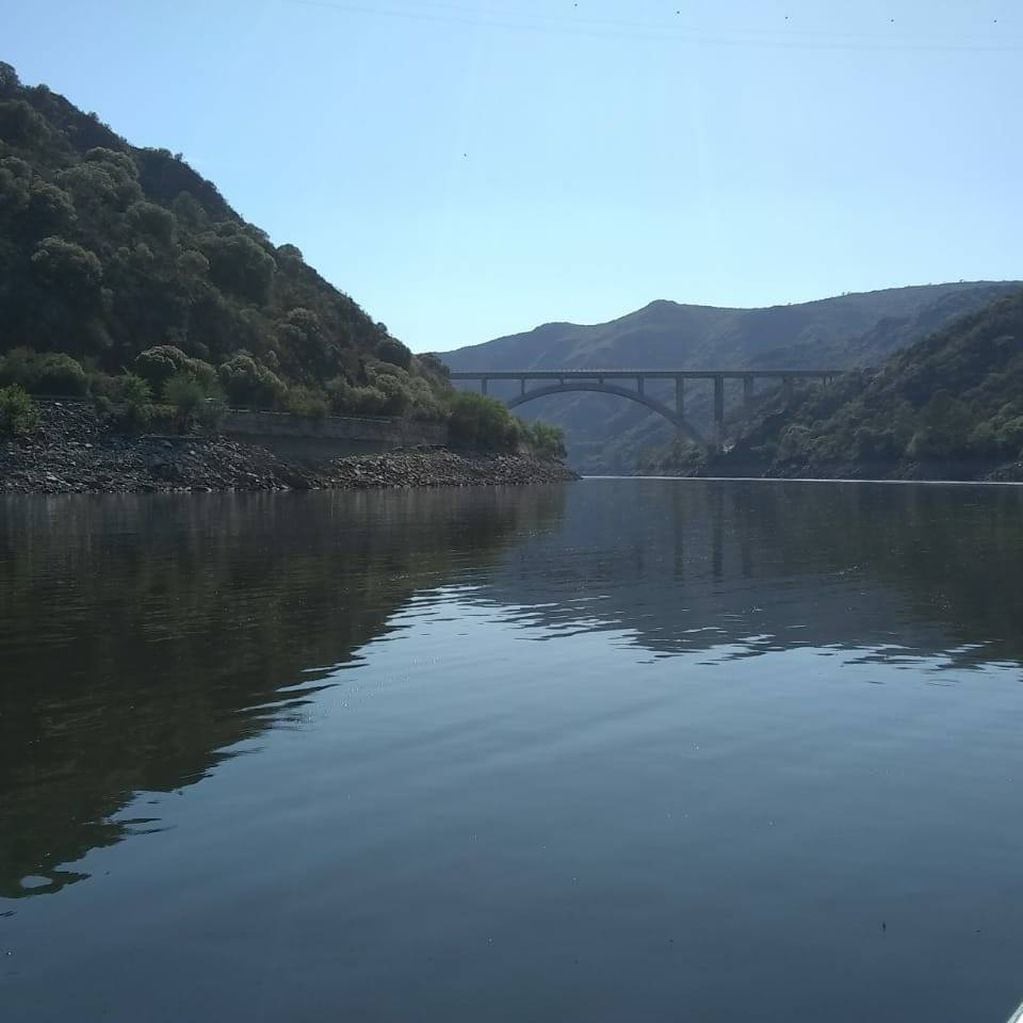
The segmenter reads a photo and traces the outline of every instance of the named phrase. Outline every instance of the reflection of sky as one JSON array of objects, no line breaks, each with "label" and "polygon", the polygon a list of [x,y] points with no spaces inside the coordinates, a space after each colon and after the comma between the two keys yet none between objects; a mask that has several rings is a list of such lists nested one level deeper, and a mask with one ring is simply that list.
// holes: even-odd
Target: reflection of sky
[{"label": "reflection of sky", "polygon": [[[537,639],[599,629],[624,630],[630,641],[661,655],[710,648],[731,656],[746,656],[798,647],[850,647],[873,661],[919,663],[933,655],[946,664],[970,664],[1022,654],[1014,609],[1023,614],[1023,600],[1014,569],[1023,552],[1020,510],[1023,494],[931,489],[922,497],[918,487],[854,489],[803,484],[717,484],[694,481],[588,481],[572,490],[559,531],[530,537],[507,551],[500,568],[487,571],[466,594],[476,601],[500,605],[520,621],[541,627]],[[642,514],[634,514],[638,486],[643,488]],[[936,519],[942,531],[927,531]]]},{"label": "reflection of sky", "polygon": [[[818,485],[590,480],[561,490],[289,496],[276,499],[32,504],[35,513],[17,526],[33,542],[0,551],[16,567],[17,598],[0,592],[0,611],[14,627],[0,639],[23,684],[11,692],[1,724],[10,735],[0,749],[0,814],[10,826],[0,832],[0,881],[6,894],[22,894],[18,879],[39,876],[31,890],[50,893],[81,876],[75,862],[87,850],[153,829],[147,812],[120,812],[136,791],[173,791],[213,775],[248,736],[261,743],[268,727],[304,730],[321,705],[319,687],[336,684],[350,702],[393,682],[375,674],[382,650],[405,650],[407,679],[431,672],[472,673],[484,683],[534,672],[555,682],[580,668],[599,678],[605,664],[638,680],[662,660],[666,669],[731,677],[745,658],[758,670],[785,663],[829,677],[839,666],[841,682],[961,683],[967,666],[1019,678],[1023,593],[1017,583],[1022,494],[994,490]],[[37,644],[40,624],[61,643]]]},{"label": "reflection of sky", "polygon": [[[1012,1001],[1018,970],[1018,747],[1016,723],[1023,698],[1014,667],[943,673],[948,688],[932,687],[934,658],[913,670],[864,657],[860,648],[777,649],[755,659],[733,657],[742,643],[651,657],[628,628],[564,629],[529,616],[532,609],[481,602],[479,589],[449,586],[422,591],[308,701],[295,728],[271,730],[238,744],[202,784],[177,792],[140,796],[121,816],[158,818],[162,829],[89,854],[77,867],[93,878],[53,899],[24,900],[8,924],[18,951],[18,971],[5,984],[5,1007],[15,1015],[29,1005],[58,1019],[69,991],[83,1017],[98,1006],[152,1004],[152,1019],[209,1018],[193,994],[230,991],[231,1014],[239,1018],[320,1018],[329,1006],[378,1007],[379,1018],[414,1018],[424,1007],[443,1020],[544,1018],[544,1006],[562,1003],[567,1019],[671,1018],[657,1013],[677,997],[708,1018],[733,999],[746,1006],[754,994],[764,1019],[904,1022],[906,1001],[962,1014]],[[788,1016],[795,990],[807,1012]]]}]

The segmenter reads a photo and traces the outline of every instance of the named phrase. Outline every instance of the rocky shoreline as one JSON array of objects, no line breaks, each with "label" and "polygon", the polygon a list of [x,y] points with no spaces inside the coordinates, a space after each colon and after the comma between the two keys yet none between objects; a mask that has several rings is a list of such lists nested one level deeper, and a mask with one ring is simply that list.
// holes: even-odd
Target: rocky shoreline
[{"label": "rocky shoreline", "polygon": [[42,407],[39,427],[26,437],[0,442],[0,494],[33,494],[257,491],[494,485],[529,485],[568,481],[579,478],[562,463],[542,460],[526,455],[489,454],[430,448],[403,449],[380,454],[341,457],[316,465],[289,464],[263,448],[216,435],[155,436],[118,433],[107,428],[98,414],[90,405],[54,403]]},{"label": "rocky shoreline", "polygon": [[1023,482],[1023,459],[998,462],[981,460],[951,459],[879,461],[804,462],[772,463],[730,452],[696,463],[672,467],[666,465],[636,474],[646,476],[673,476],[690,478],[799,480],[807,479],[855,482],[880,481],[903,482]]},{"label": "rocky shoreline", "polygon": [[954,460],[879,462],[858,462],[793,464],[782,466],[751,463],[738,463],[728,460],[727,456],[719,462],[710,461],[697,475],[721,478],[816,479],[853,482],[858,481],[925,482],[1023,482],[1023,461],[998,463]]}]

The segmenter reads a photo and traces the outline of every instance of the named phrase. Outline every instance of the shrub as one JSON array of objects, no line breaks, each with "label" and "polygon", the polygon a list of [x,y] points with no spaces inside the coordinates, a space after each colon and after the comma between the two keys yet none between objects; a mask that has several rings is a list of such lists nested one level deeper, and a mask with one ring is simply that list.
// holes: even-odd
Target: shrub
[{"label": "shrub", "polygon": [[185,373],[174,375],[165,382],[163,389],[163,396],[166,403],[175,407],[180,414],[191,415],[205,399],[206,395],[201,385],[192,377]]},{"label": "shrub", "polygon": [[135,371],[157,392],[161,392],[169,379],[174,376],[189,376],[198,383],[206,394],[216,386],[217,373],[213,366],[199,359],[190,357],[178,347],[171,345],[158,345],[145,350],[135,358]]},{"label": "shrub", "polygon": [[289,413],[319,421],[325,418],[329,412],[327,396],[322,392],[311,388],[300,386],[295,386],[288,389],[285,398],[285,408]]},{"label": "shrub", "polygon": [[372,386],[352,386],[344,377],[336,377],[327,383],[327,392],[331,410],[334,414],[365,415],[382,415],[387,400],[383,392]]},{"label": "shrub", "polygon": [[566,454],[563,431],[555,426],[542,422],[535,422],[531,424],[523,424],[522,428],[526,441],[533,453],[539,457],[554,460],[564,458]]},{"label": "shrub", "polygon": [[777,458],[781,461],[796,461],[807,456],[812,445],[813,435],[810,429],[800,424],[793,424],[785,429],[780,438]]},{"label": "shrub", "polygon": [[15,384],[25,387],[29,374],[29,367],[36,354],[28,348],[17,348],[9,351],[5,357],[0,357],[0,386]]},{"label": "shrub", "polygon": [[450,398],[449,415],[450,440],[457,445],[491,451],[513,451],[517,448],[521,434],[521,426],[504,405],[493,399],[470,392],[457,392]]},{"label": "shrub", "polygon": [[148,383],[142,378],[132,373],[124,373],[120,379],[120,398],[129,406],[139,406],[151,403],[152,393]]},{"label": "shrub", "polygon": [[83,367],[72,356],[56,353],[46,353],[37,358],[31,386],[32,393],[43,394],[79,396],[88,393],[88,381]]},{"label": "shrub", "polygon": [[401,380],[393,376],[381,375],[375,382],[375,387],[383,396],[383,414],[388,416],[399,417],[403,416],[411,404],[411,395]]},{"label": "shrub", "polygon": [[60,353],[37,353],[25,347],[11,350],[0,366],[0,384],[16,384],[32,394],[71,396],[85,395],[88,390],[88,379],[82,365],[70,356]]},{"label": "shrub", "polygon": [[94,370],[87,373],[88,381],[88,390],[98,407],[99,400],[103,399],[109,403],[119,399],[121,393],[122,377]]},{"label": "shrub", "polygon": [[165,382],[163,389],[163,397],[166,404],[172,407],[175,417],[175,425],[180,432],[186,432],[196,420],[203,422],[209,414],[202,411],[208,400],[212,397],[200,381],[190,374],[186,372],[174,375]]},{"label": "shrub", "polygon": [[18,384],[0,388],[0,435],[9,436],[17,436],[33,430],[38,425],[38,411],[28,393]]},{"label": "shrub", "polygon": [[229,400],[235,404],[262,407],[274,407],[283,396],[286,389],[284,384],[278,376],[247,353],[240,351],[219,367],[220,383]]}]

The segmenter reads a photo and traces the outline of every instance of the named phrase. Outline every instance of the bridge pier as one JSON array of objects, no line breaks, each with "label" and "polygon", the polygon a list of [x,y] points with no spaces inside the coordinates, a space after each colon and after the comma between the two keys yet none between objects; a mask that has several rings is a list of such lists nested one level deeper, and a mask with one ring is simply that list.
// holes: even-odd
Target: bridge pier
[{"label": "bridge pier", "polygon": [[481,392],[485,397],[488,393],[488,378],[484,376],[481,380]]},{"label": "bridge pier", "polygon": [[675,376],[675,407],[677,415],[680,419],[684,417],[685,405],[685,377],[681,376]]},{"label": "bridge pier", "polygon": [[743,377],[743,396],[745,405],[751,405],[754,395],[754,377],[748,374]]},{"label": "bridge pier", "polygon": [[715,451],[720,451],[722,447],[724,438],[724,377],[716,374],[713,379],[714,385],[714,423],[713,444]]}]

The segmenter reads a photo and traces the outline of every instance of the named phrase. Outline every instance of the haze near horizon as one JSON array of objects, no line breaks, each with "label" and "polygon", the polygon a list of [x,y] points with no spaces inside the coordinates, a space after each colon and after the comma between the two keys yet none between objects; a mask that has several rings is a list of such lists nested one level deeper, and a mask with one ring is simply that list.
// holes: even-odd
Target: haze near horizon
[{"label": "haze near horizon", "polygon": [[6,12],[3,54],[29,83],[45,82],[137,144],[179,149],[243,216],[268,230],[275,242],[298,244],[308,261],[416,350],[447,350],[555,321],[606,322],[659,298],[694,304],[748,307],[807,301],[847,292],[964,279],[1006,280],[1020,276],[1013,248],[1022,203],[1013,178],[1023,147],[1010,127],[1022,80],[1023,16],[996,3],[867,2],[850,11],[835,3],[632,3],[599,0],[559,3],[278,0],[133,4],[108,0],[82,5],[64,1],[42,8],[19,5]]}]

